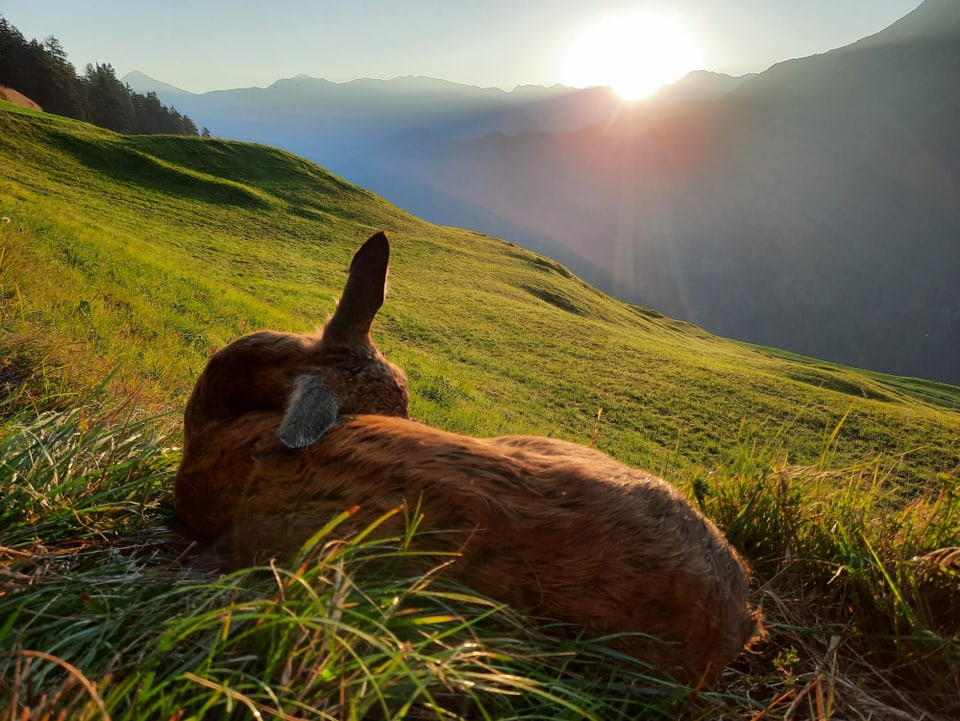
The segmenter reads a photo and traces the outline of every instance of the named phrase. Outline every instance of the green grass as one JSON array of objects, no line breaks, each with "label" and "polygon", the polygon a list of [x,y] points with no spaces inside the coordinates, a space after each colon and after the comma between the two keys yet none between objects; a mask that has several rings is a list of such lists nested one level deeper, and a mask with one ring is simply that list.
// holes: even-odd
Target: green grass
[{"label": "green grass", "polygon": [[263,146],[188,138],[118,136],[87,125],[8,109],[0,112],[0,212],[13,221],[0,227],[0,315],[5,334],[43,339],[51,355],[79,381],[97,382],[115,370],[114,389],[155,410],[179,410],[211,350],[255,328],[308,330],[323,322],[342,286],[352,252],[372,230],[387,229],[393,241],[390,293],[373,332],[381,348],[411,376],[413,415],[430,424],[478,435],[528,431],[581,440],[590,436],[598,408],[604,410],[598,445],[628,462],[667,472],[717,462],[745,419],[768,435],[789,427],[791,461],[806,465],[819,459],[825,436],[851,411],[835,449],[839,463],[854,463],[881,453],[898,459],[895,474],[904,481],[922,486],[960,467],[960,391],[949,386],[865,373],[716,338],[692,326],[608,298],[548,260],[501,241],[465,231],[428,225],[297,157]]},{"label": "green grass", "polygon": [[695,495],[753,562],[760,580],[758,595],[767,612],[769,637],[726,672],[717,690],[689,690],[595,643],[564,640],[495,603],[431,576],[406,577],[398,563],[408,551],[410,536],[373,543],[361,535],[336,541],[339,518],[329,519],[294,562],[220,576],[178,528],[168,494],[177,463],[176,439],[159,430],[163,424],[101,398],[76,400],[68,410],[27,413],[0,426],[0,564],[0,694],[0,719],[41,718],[338,718],[632,719],[637,718],[862,718],[895,710],[945,719],[960,711],[960,647],[955,636],[960,604],[957,569],[918,559],[929,547],[955,540],[960,518],[960,487],[902,503],[876,466],[838,472],[784,467],[772,451],[744,438],[722,470],[694,485]]},{"label": "green grass", "polygon": [[[960,546],[960,388],[868,372],[714,337],[697,328],[608,298],[545,258],[480,234],[429,225],[298,158],[267,147],[203,139],[123,136],[0,103],[0,216],[0,297],[0,699],[0,718],[219,718],[407,718],[458,718],[812,718],[957,717],[960,713],[960,581],[951,548]],[[385,549],[358,538],[330,546],[336,532],[318,538],[297,563],[218,577],[177,529],[170,502],[183,403],[211,350],[257,327],[304,331],[322,323],[345,279],[351,254],[367,235],[383,228],[393,240],[390,293],[373,331],[378,345],[411,379],[413,416],[434,426],[476,435],[535,433],[582,441],[668,477],[702,505],[754,565],[770,636],[727,671],[716,691],[693,693],[588,643],[557,642],[546,630],[471,593],[432,580],[371,572],[407,552],[404,538]]]},{"label": "green grass", "polygon": [[695,701],[689,689],[653,678],[637,664],[630,670],[616,654],[594,644],[556,641],[502,606],[431,578],[402,576],[398,562],[408,552],[410,536],[374,543],[359,537],[334,542],[337,518],[320,530],[296,562],[219,576],[207,569],[178,532],[168,503],[176,456],[152,421],[131,420],[129,411],[86,403],[69,411],[48,413],[3,427],[0,478],[8,492],[0,503],[3,537],[0,591],[0,687],[8,703],[2,719],[64,714],[71,718],[217,718],[250,716],[332,718],[398,718],[436,708],[480,718],[627,718],[626,712],[660,714],[679,705],[709,705],[711,695]]}]

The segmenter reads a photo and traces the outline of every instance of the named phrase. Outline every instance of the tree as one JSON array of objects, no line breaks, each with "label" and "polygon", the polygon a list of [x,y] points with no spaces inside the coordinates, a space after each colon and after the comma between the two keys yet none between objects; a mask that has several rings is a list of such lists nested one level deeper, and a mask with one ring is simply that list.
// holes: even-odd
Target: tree
[{"label": "tree", "polygon": [[198,131],[193,121],[187,116],[183,114],[179,134],[191,136],[198,136]]},{"label": "tree", "polygon": [[19,31],[0,14],[0,84],[12,87],[40,104],[46,111],[89,122],[115,131],[127,133],[165,133],[198,136],[197,128],[191,119],[161,104],[155,93],[140,95],[118,80],[111,64],[87,65],[84,77],[78,77],[60,41],[55,36],[48,36],[42,43],[36,40],[27,42]]},{"label": "tree", "polygon": [[133,110],[131,106],[129,90],[116,78],[115,69],[109,64],[103,64],[87,65],[84,80],[90,111],[89,121],[95,124],[119,132],[129,132],[133,125]]},{"label": "tree", "polygon": [[45,68],[46,74],[44,85],[38,90],[43,100],[34,98],[46,111],[79,119],[85,119],[87,114],[84,99],[74,66],[67,60],[67,54],[59,40],[52,35],[44,40],[43,46],[46,56]]},{"label": "tree", "polygon": [[17,88],[20,72],[18,60],[22,50],[26,43],[21,33],[4,18],[0,15],[0,84]]},{"label": "tree", "polygon": [[155,92],[151,91],[145,96],[135,93],[131,93],[131,102],[134,108],[136,117],[134,131],[135,133],[155,134],[165,132],[164,124],[168,111],[160,102]]}]

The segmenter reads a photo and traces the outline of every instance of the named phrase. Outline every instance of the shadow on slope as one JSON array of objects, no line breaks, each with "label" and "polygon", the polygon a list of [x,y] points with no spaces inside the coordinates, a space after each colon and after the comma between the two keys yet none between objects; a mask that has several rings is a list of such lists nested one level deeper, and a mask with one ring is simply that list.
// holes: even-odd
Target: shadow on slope
[{"label": "shadow on slope", "polygon": [[105,174],[114,180],[127,184],[137,185],[168,195],[188,198],[220,205],[230,205],[248,208],[264,208],[273,204],[266,194],[239,183],[174,165],[142,152],[122,141],[115,142],[89,140],[70,133],[52,131],[49,136],[52,144],[64,151],[89,168]]}]

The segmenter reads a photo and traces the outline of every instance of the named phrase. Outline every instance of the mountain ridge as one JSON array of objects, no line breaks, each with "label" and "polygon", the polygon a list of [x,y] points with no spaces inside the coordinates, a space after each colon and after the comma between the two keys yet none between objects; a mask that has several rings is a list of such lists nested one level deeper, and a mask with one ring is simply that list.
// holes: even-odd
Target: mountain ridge
[{"label": "mountain ridge", "polygon": [[[287,147],[429,219],[507,237],[561,261],[608,292],[704,326],[720,334],[891,372],[960,382],[960,303],[943,270],[960,264],[948,239],[958,232],[959,157],[949,120],[957,114],[954,87],[960,68],[953,38],[960,38],[960,3],[928,0],[883,31],[834,51],[778,63],[759,75],[734,78],[693,73],[645,103],[622,105],[607,90],[577,91],[550,100],[491,112],[438,106],[376,111],[404,121],[367,125],[363,113],[351,117],[342,133],[334,116],[284,120],[273,142],[258,135],[272,122],[261,101],[245,111],[255,129],[245,134],[204,121],[216,132]],[[708,81],[699,98],[684,94],[700,80]],[[900,238],[912,238],[918,252],[906,248]]]},{"label": "mountain ridge", "polygon": [[925,0],[912,11],[886,28],[846,47],[853,48],[887,44],[893,44],[923,40],[944,36],[948,37],[960,33],[960,7],[952,0]]},{"label": "mountain ridge", "polygon": [[[960,157],[951,130],[959,109],[954,88],[960,70],[959,43],[948,40],[853,46],[776,65],[711,103],[634,106],[610,123],[564,134],[487,137],[443,146],[393,163],[411,177],[487,208],[519,227],[532,229],[581,259],[564,261],[602,288],[621,297],[691,321],[723,335],[760,342],[859,366],[960,382],[960,298],[950,273],[960,265],[955,239],[960,233]],[[950,26],[960,7],[942,4],[917,8],[927,18],[931,7],[941,13],[937,27]]]},{"label": "mountain ridge", "polygon": [[391,292],[377,323],[378,344],[411,378],[412,410],[416,418],[452,430],[477,434],[540,432],[571,438],[589,436],[599,406],[605,409],[601,444],[647,467],[660,452],[673,454],[682,425],[682,453],[692,462],[709,463],[722,437],[736,438],[745,415],[762,426],[795,416],[793,452],[801,463],[820,456],[825,412],[833,423],[851,411],[849,444],[840,451],[862,455],[880,437],[894,452],[907,451],[911,436],[902,423],[930,422],[928,440],[944,450],[939,457],[924,456],[896,473],[910,479],[960,464],[960,448],[948,450],[960,431],[960,388],[873,374],[717,338],[694,326],[607,297],[552,260],[482,234],[430,225],[305,160],[275,148],[209,139],[159,136],[123,136],[0,103],[0,210],[13,221],[0,227],[4,261],[0,283],[16,277],[19,293],[0,297],[5,323],[2,335],[43,332],[93,378],[112,376],[124,394],[158,393],[163,407],[179,407],[210,352],[246,331],[266,327],[308,331],[328,313],[356,245],[375,230],[387,229],[393,241]]}]

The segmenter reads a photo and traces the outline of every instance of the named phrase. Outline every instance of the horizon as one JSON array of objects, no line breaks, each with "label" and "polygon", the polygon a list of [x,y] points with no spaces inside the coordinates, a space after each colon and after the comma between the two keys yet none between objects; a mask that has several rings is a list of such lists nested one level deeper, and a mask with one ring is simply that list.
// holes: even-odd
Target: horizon
[{"label": "horizon", "polygon": [[[551,85],[543,85],[532,83],[519,85],[508,89],[495,86],[474,85],[433,76],[423,75],[400,75],[392,77],[358,77],[338,81],[302,73],[287,77],[280,77],[262,86],[251,85],[228,88],[219,88],[207,91],[193,92],[139,70],[135,69],[117,76],[123,83],[128,76],[138,75],[160,84],[168,85],[179,91],[195,95],[235,90],[260,89],[270,88],[278,83],[303,79],[314,80],[337,85],[347,85],[364,81],[388,83],[404,80],[424,80],[483,90],[499,91],[508,94],[520,91],[526,88],[547,89],[559,88],[571,90],[586,89],[557,82]],[[734,76],[724,73],[702,69],[689,71],[676,83],[690,75],[705,73],[735,78],[745,77],[756,73],[746,73],[741,76]],[[607,86],[586,86],[604,88]],[[666,83],[664,87],[675,83]]]},{"label": "horizon", "polygon": [[[740,0],[734,9],[722,0],[648,0],[630,3],[608,0],[589,5],[571,0],[529,2],[520,7],[502,0],[452,7],[434,0],[411,7],[386,0],[345,7],[332,2],[306,3],[301,0],[277,0],[268,8],[235,9],[227,0],[213,0],[200,7],[182,0],[172,0],[161,7],[131,8],[117,0],[98,0],[80,5],[68,0],[6,0],[1,14],[29,40],[56,36],[80,75],[88,63],[111,64],[120,78],[135,72],[191,93],[266,86],[302,75],[340,84],[363,79],[386,80],[409,77],[423,77],[482,88],[497,88],[509,92],[523,86],[589,87],[616,84],[614,77],[602,81],[603,69],[591,74],[570,70],[569,54],[590,27],[611,16],[628,13],[671,13],[697,43],[697,65],[689,58],[682,74],[658,81],[665,85],[690,72],[700,70],[736,76],[762,72],[778,62],[832,50],[881,31],[922,4],[919,0],[850,0],[838,9],[831,0],[812,0],[800,7],[788,0]],[[642,58],[628,58],[643,71],[671,59],[649,54]]]}]

